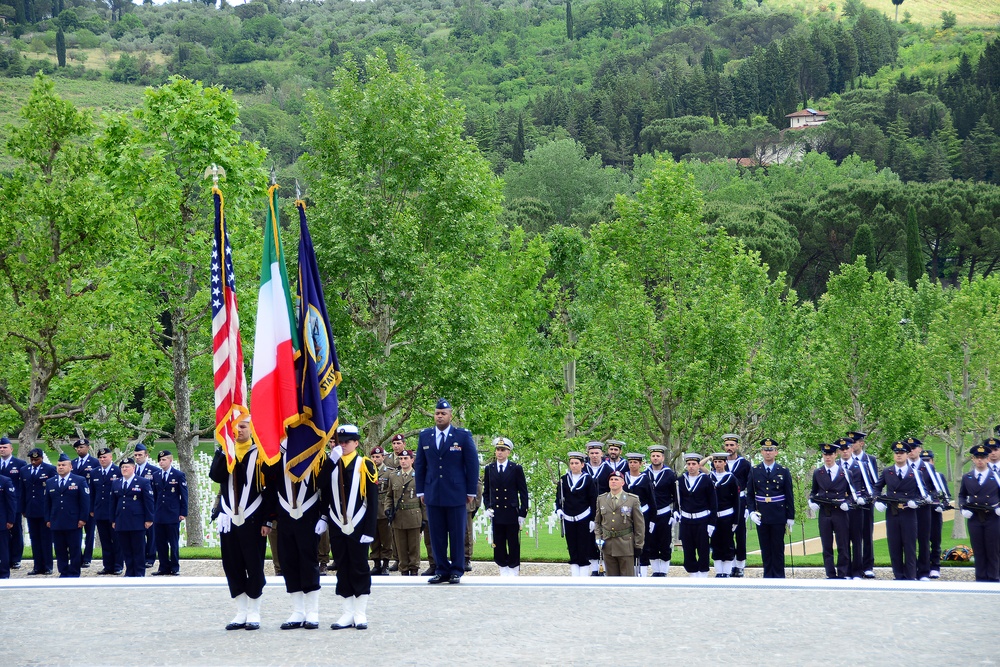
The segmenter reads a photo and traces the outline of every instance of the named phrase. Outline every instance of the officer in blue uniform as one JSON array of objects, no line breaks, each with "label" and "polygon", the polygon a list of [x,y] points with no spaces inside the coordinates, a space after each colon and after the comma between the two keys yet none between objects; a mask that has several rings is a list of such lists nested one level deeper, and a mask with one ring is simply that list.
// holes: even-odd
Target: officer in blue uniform
[{"label": "officer in blue uniform", "polygon": [[72,464],[69,457],[64,453],[60,455],[56,468],[58,474],[46,481],[45,507],[46,525],[51,529],[60,578],[76,578],[80,576],[82,557],[81,545],[82,539],[82,530],[90,517],[90,492],[85,478],[72,472]]},{"label": "officer in blue uniform", "polygon": [[28,452],[29,465],[22,470],[21,508],[28,522],[29,536],[35,565],[29,575],[51,575],[53,568],[52,539],[50,530],[46,524],[45,511],[45,482],[56,474],[56,467],[42,461],[42,450],[36,447]]},{"label": "officer in blue uniform", "polygon": [[13,526],[13,520],[17,516],[18,496],[13,483],[10,478],[4,475],[0,475],[0,579],[7,579],[10,575],[10,530]]},{"label": "officer in blue uniform", "polygon": [[[134,457],[136,464],[136,475],[146,479],[152,486],[155,479],[161,472],[158,467],[149,460],[147,447],[144,444],[138,443],[135,448]],[[155,533],[156,525],[155,523],[146,530],[144,539],[145,551],[145,564],[146,568],[151,568],[154,564],[156,557],[156,540]]]},{"label": "officer in blue uniform", "polygon": [[[811,492],[809,498],[809,508],[818,515],[822,553],[827,579],[851,579],[849,548],[849,516],[850,486],[848,482],[847,470],[838,463],[839,445],[835,444],[821,443],[820,448],[823,458],[823,464],[813,471]],[[834,561],[834,540],[836,540],[837,550],[836,565]]]},{"label": "officer in blue uniform", "polygon": [[112,451],[105,447],[97,451],[99,467],[91,472],[89,482],[91,494],[91,514],[94,520],[102,548],[102,557],[103,569],[97,572],[98,575],[119,575],[123,572],[124,561],[120,545],[113,527],[115,516],[115,507],[113,495],[114,485],[122,478],[121,470],[112,461]]},{"label": "officer in blue uniform", "polygon": [[735,534],[736,554],[731,570],[730,577],[737,578],[743,577],[746,564],[746,546],[747,528],[746,523],[749,513],[746,496],[751,468],[750,462],[740,454],[740,435],[733,433],[727,433],[722,436],[724,449],[728,455],[726,469],[735,477],[739,487],[739,496],[740,502],[736,512],[736,529]]},{"label": "officer in blue uniform", "polygon": [[905,441],[897,441],[892,444],[891,450],[895,464],[885,467],[874,488],[879,499],[875,503],[876,510],[886,513],[886,534],[893,572],[895,580],[915,580],[917,576],[917,508],[927,495],[922,478],[910,466],[906,457],[911,448]]},{"label": "officer in blue uniform", "polygon": [[849,552],[849,579],[864,579],[863,554],[864,532],[867,525],[867,515],[874,511],[872,503],[873,489],[870,484],[866,485],[862,465],[853,458],[853,440],[849,438],[840,438],[833,443],[839,447],[840,463],[841,469],[845,471],[849,498],[848,507],[848,545],[841,545],[838,541],[838,548]]},{"label": "officer in blue uniform", "polygon": [[[100,467],[99,460],[90,454],[90,444],[88,438],[81,438],[73,443],[77,456],[72,462],[72,469],[73,473],[82,477],[87,481],[89,491],[90,472]],[[88,514],[87,522],[84,528],[84,545],[81,568],[90,568],[95,540],[96,523],[93,517]]]},{"label": "officer in blue uniform", "polygon": [[152,575],[179,575],[179,525],[188,515],[188,489],[185,472],[172,467],[173,458],[170,450],[162,450],[157,456],[160,472],[153,480],[155,534],[159,567]]},{"label": "officer in blue uniform", "polygon": [[930,516],[930,564],[929,579],[940,579],[941,546],[943,529],[943,514],[946,504],[949,504],[950,492],[945,477],[934,467],[934,452],[929,449],[922,449],[920,456],[921,460],[928,471],[931,483],[927,488],[933,499]]},{"label": "officer in blue uniform", "polygon": [[133,458],[125,458],[120,463],[122,478],[114,486],[112,494],[114,499],[115,515],[113,526],[121,546],[125,564],[125,577],[144,577],[146,560],[144,539],[147,530],[153,522],[154,499],[152,486],[148,480],[135,474],[136,464]]},{"label": "officer in blue uniform", "polygon": [[749,517],[757,527],[763,565],[763,578],[784,578],[784,534],[794,526],[795,510],[791,475],[788,469],[776,463],[778,443],[772,439],[767,438],[759,442],[763,461],[753,468],[749,478],[747,492],[747,504],[750,511]]},{"label": "officer in blue uniform", "polygon": [[478,493],[479,471],[478,453],[470,431],[452,425],[452,406],[446,399],[440,399],[436,405],[434,416],[436,426],[420,431],[414,467],[416,493],[427,507],[428,525],[436,566],[436,574],[427,581],[432,584],[448,583],[459,584],[464,571],[464,547],[467,507],[475,501]]},{"label": "officer in blue uniform", "polygon": [[988,466],[988,457],[991,450],[998,442],[996,438],[989,438],[983,444],[974,446],[970,451],[974,462],[974,468],[964,475],[961,481],[958,496],[961,512],[966,521],[974,555],[975,575],[976,581],[993,582],[1000,582],[1000,476]]},{"label": "officer in blue uniform", "polygon": [[[9,540],[8,559],[11,569],[20,569],[24,545],[23,538],[21,496],[22,480],[21,470],[28,465],[27,462],[13,456],[12,442],[4,435],[0,440],[0,474],[9,478],[13,484],[15,499],[15,514],[9,522],[13,525],[9,529]],[[0,533],[4,529],[0,525]]]},{"label": "officer in blue uniform", "polygon": [[875,579],[873,538],[875,515],[871,502],[874,494],[874,486],[880,475],[880,468],[877,460],[865,451],[867,433],[860,431],[848,431],[846,437],[851,440],[852,454],[853,461],[858,465],[861,484],[855,488],[860,495],[864,486],[864,495],[867,507],[863,514],[863,525],[861,533],[861,565],[864,579]]},{"label": "officer in blue uniform", "polygon": [[493,530],[494,559],[500,571],[500,576],[518,576],[520,568],[520,533],[527,515],[529,500],[526,478],[522,466],[509,460],[513,445],[509,439],[500,437],[493,440],[496,460],[485,467],[483,475],[483,504]]}]

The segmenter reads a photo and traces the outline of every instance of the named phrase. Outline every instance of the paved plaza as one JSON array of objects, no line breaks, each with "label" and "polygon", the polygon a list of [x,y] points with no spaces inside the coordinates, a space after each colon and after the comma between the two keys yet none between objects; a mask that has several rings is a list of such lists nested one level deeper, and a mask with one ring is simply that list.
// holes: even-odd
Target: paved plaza
[{"label": "paved plaza", "polygon": [[0,666],[39,665],[238,665],[642,665],[683,663],[687,665],[985,665],[997,664],[999,652],[980,630],[988,631],[1000,600],[1000,585],[951,581],[923,582],[788,580],[639,579],[466,576],[461,585],[427,586],[425,578],[376,577],[368,611],[369,631],[327,629],[341,612],[332,577],[323,577],[320,631],[279,631],[290,610],[281,579],[270,577],[264,595],[261,631],[223,631],[234,610],[223,578],[213,577],[40,579],[18,578],[0,582]]}]

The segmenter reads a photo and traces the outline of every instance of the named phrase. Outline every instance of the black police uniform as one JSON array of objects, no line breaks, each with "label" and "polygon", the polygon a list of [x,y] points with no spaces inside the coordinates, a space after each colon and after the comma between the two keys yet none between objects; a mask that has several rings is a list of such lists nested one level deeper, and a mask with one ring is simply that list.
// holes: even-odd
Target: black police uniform
[{"label": "black police uniform", "polygon": [[498,567],[517,568],[520,564],[520,528],[518,519],[527,517],[529,500],[526,479],[522,466],[509,460],[505,461],[503,473],[499,471],[499,464],[495,461],[485,467],[483,475],[483,504],[485,508],[493,510],[492,524],[494,543],[494,559]]},{"label": "black police uniform", "polygon": [[[740,455],[735,459],[727,460],[727,470],[735,477],[739,487],[739,505],[736,511],[735,550],[736,548],[735,561],[745,562],[747,557],[747,550],[746,545],[747,533],[746,516],[748,508],[746,496],[752,466],[748,460]],[[742,572],[738,575],[742,577]]]},{"label": "black police uniform", "polygon": [[923,492],[915,471],[905,462],[901,476],[895,464],[885,467],[875,486],[876,493],[886,497],[886,524],[887,540],[894,577],[898,580],[915,580],[917,576],[917,511],[908,507],[907,501],[922,501]]},{"label": "black police uniform", "polygon": [[45,501],[47,521],[50,525],[60,578],[79,577],[82,563],[82,529],[79,525],[80,521],[86,523],[90,517],[90,491],[85,477],[70,473],[64,478],[57,475],[47,481]]},{"label": "black police uniform", "polygon": [[761,463],[752,468],[748,484],[746,499],[750,512],[760,512],[761,524],[757,528],[763,564],[763,578],[784,578],[784,538],[787,522],[795,519],[792,479],[788,469],[775,462],[770,471]]},{"label": "black police uniform", "polygon": [[988,467],[981,482],[978,471],[974,469],[962,477],[958,495],[960,507],[973,512],[973,516],[966,520],[974,557],[975,575],[976,581],[993,582],[1000,582],[1000,516],[996,515],[995,510],[1000,504],[1000,479]]},{"label": "black police uniform", "polygon": [[[824,465],[814,470],[810,495],[810,500],[819,506],[819,530],[825,571],[828,579],[842,579],[851,578],[849,549],[849,520],[848,511],[842,510],[840,505],[850,503],[848,479],[845,468],[834,462],[833,468],[828,468]],[[834,561],[834,539],[837,546],[836,565]]]},{"label": "black police uniform", "polygon": [[[864,573],[874,572],[874,531],[875,513],[871,502],[867,502],[868,508],[864,515],[865,523],[862,532],[862,553],[861,560]],[[862,483],[869,495],[873,495],[875,486],[880,477],[881,471],[877,459],[863,451],[860,455],[853,457],[862,468]],[[860,494],[861,486],[857,487]],[[874,575],[864,575],[870,578]]]}]

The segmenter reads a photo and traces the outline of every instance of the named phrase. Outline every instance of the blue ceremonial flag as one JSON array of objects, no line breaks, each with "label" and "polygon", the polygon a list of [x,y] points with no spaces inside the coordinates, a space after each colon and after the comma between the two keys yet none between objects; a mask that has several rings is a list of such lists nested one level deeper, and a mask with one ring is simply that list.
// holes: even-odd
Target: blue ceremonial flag
[{"label": "blue ceremonial flag", "polygon": [[295,361],[299,403],[299,418],[297,424],[287,430],[287,467],[289,478],[300,482],[310,470],[318,471],[324,457],[326,447],[338,424],[338,404],[337,387],[342,379],[313,247],[307,224],[304,201],[296,200],[300,223],[298,302],[297,324],[303,353]]}]

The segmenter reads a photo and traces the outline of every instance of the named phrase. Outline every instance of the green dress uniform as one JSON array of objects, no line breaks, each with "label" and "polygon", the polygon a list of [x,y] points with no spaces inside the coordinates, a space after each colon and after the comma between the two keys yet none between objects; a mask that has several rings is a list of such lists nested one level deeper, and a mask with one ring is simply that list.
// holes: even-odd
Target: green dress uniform
[{"label": "green dress uniform", "polygon": [[623,491],[616,498],[610,491],[597,498],[597,511],[595,525],[595,535],[598,540],[604,540],[603,553],[607,576],[635,576],[635,560],[643,548],[645,533],[645,525],[638,496]]},{"label": "green dress uniform", "polygon": [[394,543],[399,561],[399,570],[402,576],[418,576],[420,557],[420,531],[423,518],[420,500],[416,496],[414,474],[411,467],[409,473],[400,469],[388,474],[387,504],[393,517],[391,523]]},{"label": "green dress uniform", "polygon": [[377,530],[374,541],[371,545],[371,557],[374,563],[370,573],[374,575],[389,575],[389,560],[393,558],[392,541],[392,534],[386,512],[389,507],[388,500],[389,478],[394,470],[383,463],[378,469],[379,483],[378,513]]}]

